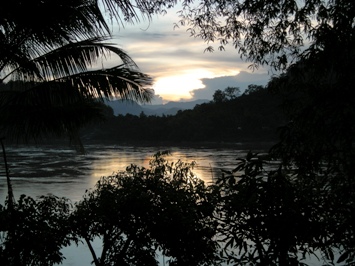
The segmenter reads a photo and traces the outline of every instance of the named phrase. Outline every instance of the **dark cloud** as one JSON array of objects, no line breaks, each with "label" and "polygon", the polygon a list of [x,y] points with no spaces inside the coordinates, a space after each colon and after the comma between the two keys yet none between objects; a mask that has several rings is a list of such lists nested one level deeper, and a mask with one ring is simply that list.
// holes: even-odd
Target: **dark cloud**
[{"label": "dark cloud", "polygon": [[227,87],[239,87],[242,93],[250,84],[261,85],[266,85],[270,78],[269,74],[265,73],[250,73],[245,71],[241,71],[238,75],[232,76],[226,76],[214,78],[206,78],[201,80],[206,87],[202,89],[192,90],[191,95],[193,96],[193,100],[202,99],[212,99],[215,91],[219,89],[223,90]]}]

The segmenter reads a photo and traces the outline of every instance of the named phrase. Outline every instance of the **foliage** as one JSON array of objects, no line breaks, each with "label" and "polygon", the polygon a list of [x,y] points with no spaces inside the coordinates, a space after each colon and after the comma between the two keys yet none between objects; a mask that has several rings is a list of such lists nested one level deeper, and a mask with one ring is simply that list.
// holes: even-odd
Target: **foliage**
[{"label": "foliage", "polygon": [[[186,25],[192,36],[199,37],[208,43],[218,41],[220,44],[219,49],[223,50],[228,43],[232,43],[243,58],[252,62],[255,68],[259,65],[269,64],[276,69],[285,69],[293,59],[298,60],[298,56],[303,57],[320,52],[333,41],[347,45],[354,32],[355,4],[353,0],[332,0],[326,1],[312,0],[308,1],[286,0],[274,0],[265,2],[264,0],[238,0],[234,1],[214,0],[204,0],[193,6],[194,1],[184,1],[182,9],[179,14],[181,19],[178,25]],[[213,51],[213,47],[209,46],[206,50]]]},{"label": "foliage", "polygon": [[17,203],[11,209],[0,205],[0,229],[1,233],[0,246],[0,260],[2,265],[12,265],[16,266],[25,265],[52,265],[63,262],[64,257],[60,250],[64,247],[69,245],[72,238],[70,232],[71,229],[68,220],[71,209],[71,203],[66,199],[57,197],[50,195],[46,196],[42,196],[36,199],[22,195]]},{"label": "foliage", "polygon": [[229,87],[228,85],[228,87],[224,89],[224,91],[226,95],[229,100],[233,100],[234,99],[240,95],[240,88],[238,87]]},{"label": "foliage", "polygon": [[212,101],[208,103],[197,105],[194,109],[179,111],[176,115],[162,116],[135,116],[130,114],[107,117],[107,122],[98,127],[94,125],[84,129],[81,133],[83,141],[89,143],[93,141],[115,141],[119,143],[125,141],[135,141],[135,143],[142,141],[188,142],[192,145],[201,141],[215,142],[254,142],[263,141],[268,142],[277,140],[277,128],[286,122],[285,118],[280,107],[281,103],[280,98],[268,89],[262,87],[258,90],[252,91],[247,95],[244,95],[219,103]]},{"label": "foliage", "polygon": [[180,161],[173,163],[167,162],[159,152],[151,161],[148,169],[134,165],[129,166],[125,172],[120,172],[112,176],[104,177],[99,180],[94,190],[86,192],[82,201],[77,204],[72,222],[77,236],[85,240],[90,248],[92,240],[99,237],[103,244],[102,255],[98,256],[91,249],[95,265],[157,265],[156,252],[161,251],[162,255],[170,257],[169,265],[212,265],[215,258],[216,244],[213,238],[215,234],[215,225],[212,219],[216,198],[214,193],[207,188],[204,183],[191,172],[194,163],[184,163]]},{"label": "foliage", "polygon": [[223,102],[227,100],[224,92],[223,91],[218,89],[218,91],[217,89],[213,95],[213,101],[217,103]]},{"label": "foliage", "polygon": [[247,86],[249,87],[244,91],[243,95],[248,95],[252,93],[255,93],[259,91],[264,89],[264,87],[259,85],[251,84]]},{"label": "foliage", "polygon": [[270,161],[270,156],[249,153],[245,158],[241,158],[235,169],[231,171],[225,171],[224,175],[218,179],[217,184],[223,196],[220,207],[218,220],[220,221],[219,231],[225,244],[223,254],[228,262],[237,265],[304,265],[309,256],[323,254],[325,263],[334,261],[333,251],[337,246],[332,244],[332,239],[337,235],[337,231],[329,225],[329,215],[333,215],[329,204],[332,200],[328,200],[328,186],[321,177],[312,179],[308,177],[302,180],[296,173],[297,169],[280,164],[276,161]]},{"label": "foliage", "polygon": [[[353,162],[355,153],[354,148],[355,118],[354,101],[355,97],[353,88],[354,78],[352,74],[355,68],[353,51],[345,47],[336,55],[332,52],[320,53],[317,58],[309,59],[294,65],[283,75],[272,80],[269,85],[270,89],[274,90],[284,98],[284,109],[290,118],[290,122],[280,130],[280,140],[271,151],[273,155],[281,158],[284,164],[295,165],[298,178],[308,185],[313,186],[314,179],[320,179],[327,190],[327,194],[323,199],[323,203],[326,207],[327,217],[326,221],[329,232],[336,232],[328,242],[329,246],[337,247],[342,255],[341,260],[347,259],[347,263],[354,262],[355,255],[354,250],[354,239],[350,236],[354,234],[355,182],[354,176],[355,170]],[[307,67],[307,72],[303,71]]]},{"label": "foliage", "polygon": [[[73,212],[70,202],[66,199],[53,196],[42,196],[36,200],[22,195],[12,209],[0,206],[0,228],[2,235],[0,246],[0,260],[3,265],[52,265],[63,262],[64,257],[60,250],[61,248],[82,240],[86,241],[92,254],[95,265],[157,265],[157,252],[169,258],[169,265],[214,265],[218,246],[214,238],[216,231],[216,224],[213,219],[213,214],[219,194],[207,186],[193,174],[192,169],[195,163],[184,163],[180,161],[171,164],[162,157],[168,152],[156,153],[150,164],[149,169],[132,165],[128,166],[126,172],[120,172],[115,175],[101,178],[94,189],[86,192],[82,201],[77,203]],[[103,241],[102,254],[98,257],[92,247],[91,241],[99,238]]]},{"label": "foliage", "polygon": [[228,87],[223,90],[224,91],[217,89],[213,95],[213,101],[217,103],[224,102],[230,100],[232,100],[239,96],[240,92],[240,89],[237,87]]},{"label": "foliage", "polygon": [[[180,24],[188,25],[191,36],[197,36],[208,42],[219,41],[221,50],[231,41],[243,58],[252,62],[252,67],[269,64],[275,69],[288,71],[271,81],[266,91],[254,86],[239,98],[227,100],[223,90],[216,93],[215,110],[210,103],[199,106],[192,110],[182,112],[159,128],[149,131],[153,122],[159,124],[158,118],[128,116],[131,126],[140,138],[144,133],[153,139],[165,132],[172,139],[204,140],[213,135],[215,140],[237,139],[240,127],[244,132],[263,134],[266,119],[253,109],[260,108],[263,114],[275,114],[268,110],[264,99],[266,92],[274,92],[283,97],[290,123],[280,130],[280,141],[269,154],[279,160],[276,168],[265,171],[262,160],[250,154],[235,169],[220,179],[216,187],[221,191],[221,198],[190,175],[190,165],[180,163],[171,165],[157,156],[148,170],[132,165],[126,172],[102,179],[94,191],[89,191],[78,205],[72,220],[76,235],[88,242],[99,236],[104,243],[101,258],[92,253],[96,265],[114,263],[156,265],[155,255],[157,250],[170,257],[172,265],[210,265],[215,259],[216,243],[212,241],[217,227],[225,243],[222,254],[230,262],[238,265],[298,265],[302,263],[299,256],[320,252],[330,264],[334,261],[334,249],[340,250],[341,255],[337,262],[354,265],[355,252],[354,231],[355,220],[354,111],[354,32],[355,4],[353,0],[308,1],[284,0],[249,0],[241,1],[205,0],[193,9],[191,0],[183,1]],[[149,99],[149,91],[141,90],[144,84],[149,84],[148,77],[139,72],[131,59],[121,50],[103,43],[106,39],[102,33],[109,33],[96,1],[77,1],[58,4],[51,1],[32,1],[28,4],[18,1],[6,3],[1,11],[0,66],[2,80],[26,81],[22,86],[1,95],[1,117],[3,125],[11,123],[17,114],[33,119],[13,124],[27,135],[33,131],[35,136],[44,131],[75,132],[95,96],[110,96],[113,92],[122,97],[131,96],[145,100]],[[2,226],[8,226],[1,250],[3,259],[17,265],[33,261],[39,265],[46,260],[53,263],[63,259],[57,248],[67,244],[68,234],[56,231],[64,219],[50,215],[36,201],[23,199],[13,210],[19,217],[14,224],[7,218],[9,210],[1,209]],[[37,228],[33,221],[44,226],[44,232],[52,232],[57,245],[38,248],[26,245],[28,233],[22,235],[27,224],[31,224],[29,235],[34,238]],[[129,1],[103,1],[111,16],[119,20],[123,10],[123,20],[132,21],[137,19],[135,5]],[[97,59],[108,51],[122,58],[123,65],[115,69],[87,72]],[[137,1],[137,8],[147,16],[173,6],[176,0],[162,1]],[[21,11],[28,8],[30,14],[46,14],[46,23],[38,23],[33,19],[23,20]],[[44,112],[51,118],[58,115],[59,123],[35,123]],[[83,108],[76,112],[63,113],[74,105]],[[67,211],[54,208],[56,213],[67,217]],[[253,106],[241,104],[246,99],[253,99]],[[106,81],[107,74],[113,74],[118,79]],[[47,224],[47,219],[54,219],[54,228]],[[211,216],[218,213],[218,226]],[[50,10],[64,10],[52,16]],[[137,124],[144,120],[143,131]],[[122,87],[134,90],[124,90],[117,90]],[[8,230],[17,225],[16,230]]]},{"label": "foliage", "polygon": [[[2,134],[10,138],[19,139],[37,138],[50,133],[69,135],[73,140],[77,140],[77,130],[90,121],[101,117],[97,102],[104,97],[117,97],[145,102],[150,100],[153,92],[147,87],[151,85],[151,77],[140,72],[137,66],[124,50],[105,42],[109,38],[110,30],[97,1],[80,0],[55,2],[51,1],[35,1],[30,2],[14,1],[4,4],[1,11],[0,28],[0,75],[1,83],[7,83],[0,92],[1,124]],[[147,6],[142,2],[138,3],[138,8],[134,7],[130,2],[125,4],[120,1],[102,1],[108,12],[118,20],[121,16],[126,20],[131,21],[137,19],[139,8],[149,16],[149,12],[142,9]],[[111,54],[122,61],[119,65],[110,68],[98,67],[98,63],[104,62]],[[31,19],[40,16],[41,21]]]},{"label": "foliage", "polygon": [[[284,98],[284,108],[290,122],[280,130],[280,142],[271,150],[271,155],[280,160],[280,169],[292,169],[292,180],[282,174],[277,175],[278,182],[285,180],[291,183],[296,192],[303,187],[312,192],[306,202],[316,202],[315,209],[309,216],[323,222],[320,226],[325,237],[312,242],[312,248],[316,245],[331,262],[334,258],[332,248],[337,248],[341,254],[339,261],[350,265],[354,263],[354,183],[354,134],[355,124],[354,99],[355,41],[354,36],[355,2],[351,0],[329,1],[318,1],[274,0],[265,2],[260,0],[233,1],[207,0],[192,8],[191,1],[185,2],[180,13],[181,18],[180,25],[187,25],[192,36],[200,37],[207,42],[219,41],[221,51],[230,41],[245,60],[253,62],[251,67],[268,64],[274,69],[286,71],[271,81],[267,88]],[[239,200],[248,199],[248,195],[241,196]],[[290,200],[290,208],[297,210]],[[265,188],[262,181],[257,187]],[[268,236],[264,236],[263,240],[271,241]],[[264,209],[260,212],[261,216],[266,214]],[[278,263],[285,261],[278,257]],[[238,204],[233,211],[238,212]],[[299,237],[303,241],[302,231]],[[207,50],[214,50],[210,45]],[[256,254],[262,257],[257,249]],[[244,187],[236,187],[238,191]],[[303,247],[303,242],[298,245]]]}]

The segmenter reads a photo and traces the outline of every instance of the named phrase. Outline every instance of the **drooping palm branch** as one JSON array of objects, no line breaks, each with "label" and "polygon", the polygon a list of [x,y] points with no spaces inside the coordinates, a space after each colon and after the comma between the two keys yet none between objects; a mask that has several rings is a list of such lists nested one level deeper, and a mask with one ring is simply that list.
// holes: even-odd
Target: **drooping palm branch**
[{"label": "drooping palm branch", "polygon": [[[100,116],[95,102],[104,98],[116,98],[131,99],[147,103],[153,95],[149,87],[152,81],[150,77],[140,72],[133,60],[122,50],[103,42],[104,38],[94,38],[76,43],[70,43],[31,60],[23,60],[26,56],[15,58],[13,66],[19,67],[7,71],[3,79],[7,80],[23,81],[23,83],[17,83],[17,88],[9,91],[2,91],[0,95],[1,121],[6,130],[6,134],[16,138],[37,138],[44,134],[53,133],[58,134],[62,133],[71,134],[89,121]],[[106,57],[108,53],[113,54],[120,58],[122,63],[115,67],[107,69],[93,69],[99,58]]]},{"label": "drooping palm branch", "polygon": [[[105,35],[110,36],[109,28],[102,11],[103,7],[113,19],[119,21],[131,22],[138,19],[138,13],[149,18],[152,13],[159,10],[160,5],[148,0],[62,0],[58,1],[48,0],[14,0],[2,2],[0,12],[0,89],[7,82],[6,89],[0,90],[0,137],[11,137],[17,140],[35,138],[39,138],[47,134],[68,135],[76,141],[78,129],[91,120],[101,115],[97,103],[105,97],[118,97],[146,102],[152,98],[152,92],[148,87],[151,83],[150,77],[140,72],[133,60],[122,50],[114,46],[102,43]],[[94,69],[99,58],[105,58],[108,53],[116,55],[121,61],[118,66],[107,69]],[[11,199],[10,181],[8,177],[9,197]]]}]

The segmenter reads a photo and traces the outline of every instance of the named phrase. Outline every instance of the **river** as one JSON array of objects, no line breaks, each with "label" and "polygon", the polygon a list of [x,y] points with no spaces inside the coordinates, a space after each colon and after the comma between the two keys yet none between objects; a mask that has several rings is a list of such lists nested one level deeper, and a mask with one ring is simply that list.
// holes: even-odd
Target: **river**
[{"label": "river", "polygon": [[[231,148],[206,147],[202,146],[197,148],[172,146],[138,146],[96,145],[85,145],[86,154],[82,155],[67,147],[43,146],[22,146],[6,148],[6,152],[15,199],[19,198],[22,193],[32,197],[49,194],[68,198],[73,202],[80,201],[86,190],[94,187],[100,177],[110,175],[118,171],[124,171],[126,167],[133,163],[139,166],[149,166],[149,162],[154,154],[160,151],[169,150],[171,154],[165,158],[172,163],[180,160],[187,162],[197,162],[193,173],[208,183],[221,174],[221,169],[232,170],[235,166],[237,158],[244,157],[249,150],[243,146]],[[92,258],[86,245],[80,244],[67,247],[61,250],[66,258],[61,266],[82,266],[91,265]],[[4,162],[0,159],[0,204],[4,203],[7,191],[6,179],[4,175]],[[94,241],[94,248],[99,252],[101,248],[101,241]],[[318,261],[308,260],[309,265],[318,265]],[[263,149],[253,149],[254,152],[263,152]],[[160,259],[160,265],[164,265],[162,256]]]},{"label": "river", "polygon": [[[110,175],[118,171],[122,171],[132,163],[141,166],[147,167],[154,154],[160,151],[169,150],[171,154],[166,159],[171,162],[175,162],[180,159],[185,162],[190,162],[194,161],[197,163],[194,169],[194,173],[205,181],[210,182],[220,174],[221,169],[232,169],[236,162],[236,158],[244,156],[248,150],[236,149],[215,148],[201,147],[197,148],[183,147],[168,147],[164,146],[150,147],[118,146],[114,145],[85,145],[86,154],[82,155],[69,148],[64,147],[43,146],[39,147],[27,146],[12,147],[6,149],[7,157],[14,193],[16,198],[23,194],[34,197],[50,193],[60,197],[65,197],[70,199],[74,202],[80,200],[86,189],[92,188],[100,177]],[[0,202],[4,201],[7,190],[5,177],[0,179]],[[0,170],[3,176],[4,170],[4,164],[0,161]]]},{"label": "river", "polygon": [[[49,194],[68,198],[73,202],[80,201],[86,190],[94,187],[100,177],[110,175],[118,171],[122,171],[131,164],[147,167],[154,154],[160,151],[170,150],[170,154],[166,159],[171,162],[179,160],[186,162],[197,162],[193,172],[206,182],[210,182],[220,174],[222,169],[231,169],[235,166],[236,158],[244,156],[249,150],[241,149],[212,148],[201,146],[197,148],[168,146],[146,146],[142,147],[109,145],[85,145],[86,154],[82,155],[67,147],[43,146],[22,146],[6,148],[7,159],[15,197],[16,200],[22,193],[32,197]],[[66,258],[62,265],[67,266],[79,266],[90,265],[92,258],[86,245],[73,245],[62,250]],[[2,205],[8,192],[4,173],[4,165],[1,159],[0,197],[0,201]],[[94,243],[96,249],[100,251],[100,242]]]}]

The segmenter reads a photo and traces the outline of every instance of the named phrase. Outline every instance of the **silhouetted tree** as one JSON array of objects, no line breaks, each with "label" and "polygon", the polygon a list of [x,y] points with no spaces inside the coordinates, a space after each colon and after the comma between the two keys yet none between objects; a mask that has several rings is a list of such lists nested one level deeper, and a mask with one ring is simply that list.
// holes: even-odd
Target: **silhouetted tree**
[{"label": "silhouetted tree", "polygon": [[[100,117],[100,108],[97,108],[96,101],[105,97],[118,97],[146,102],[150,100],[152,93],[148,87],[151,83],[150,77],[140,72],[132,59],[121,49],[105,42],[110,34],[109,28],[97,1],[76,0],[60,2],[46,1],[33,1],[25,3],[21,1],[12,1],[3,5],[1,13],[0,62],[0,81],[8,83],[6,90],[2,90],[0,101],[1,114],[0,118],[2,135],[16,139],[38,138],[48,133],[67,134],[74,140],[78,141],[77,134],[78,129],[92,119]],[[131,3],[123,6],[121,2],[111,1],[103,1],[104,5],[111,14],[118,19],[119,14],[125,19],[131,20],[138,17]],[[110,68],[95,69],[99,60],[106,58],[110,54],[117,56],[121,61],[120,65]],[[39,16],[43,22],[31,19]]]},{"label": "silhouetted tree", "polygon": [[[134,165],[129,166],[125,172],[120,172],[115,175],[102,178],[98,181],[95,189],[86,193],[83,200],[77,205],[72,221],[77,236],[85,240],[91,251],[95,265],[158,265],[156,258],[156,251],[161,251],[163,256],[167,256],[169,260],[169,265],[213,265],[216,258],[217,245],[213,238],[215,234],[215,224],[212,217],[218,195],[204,185],[203,181],[197,178],[192,172],[193,163],[184,163],[180,161],[173,163],[167,162],[163,156],[166,152],[156,154],[152,160],[148,169]],[[96,254],[91,247],[91,241],[99,236],[104,246],[101,255]]]},{"label": "silhouetted tree", "polygon": [[213,95],[213,100],[215,103],[219,103],[234,99],[239,96],[240,92],[240,89],[237,87],[228,87],[223,90],[224,91],[217,89]]},{"label": "silhouetted tree", "polygon": [[[354,96],[355,28],[355,2],[351,0],[331,1],[321,1],[313,0],[300,2],[295,0],[277,1],[203,1],[195,9],[186,4],[181,12],[181,24],[187,25],[192,36],[200,37],[207,42],[219,40],[222,50],[230,41],[244,58],[252,63],[252,67],[269,64],[273,69],[286,71],[268,85],[277,93],[285,98],[284,107],[288,114],[290,123],[280,130],[281,141],[274,147],[271,154],[282,161],[280,167],[286,167],[296,178],[298,185],[307,188],[310,194],[308,200],[317,202],[315,216],[311,213],[304,218],[315,220],[319,212],[322,223],[318,226],[327,233],[319,239],[318,246],[330,262],[334,259],[332,249],[337,248],[342,254],[338,261],[353,265],[355,257],[354,226],[355,186],[354,149],[355,123]],[[260,210],[259,217],[265,224],[267,220],[266,212]],[[279,265],[291,265],[291,261],[282,261],[279,257]],[[298,209],[290,201],[290,208]],[[285,178],[281,174],[280,182]],[[214,50],[211,46],[206,50]],[[279,214],[285,212],[280,209]]]},{"label": "silhouetted tree", "polygon": [[[180,25],[186,25],[192,36],[199,37],[208,43],[218,40],[220,44],[219,49],[223,50],[226,45],[230,43],[237,49],[242,58],[252,62],[253,66],[268,64],[277,69],[285,69],[294,60],[298,60],[299,56],[304,57],[311,56],[323,50],[327,42],[332,38],[338,43],[343,43],[347,46],[354,31],[355,3],[351,0],[331,1],[322,1],[314,0],[306,1],[288,0],[284,1],[278,0],[266,2],[264,0],[248,1],[235,0],[237,1],[207,0],[192,8],[194,1],[184,1],[182,10],[180,12]],[[206,50],[213,51],[214,47],[210,46]]]},{"label": "silhouetted tree", "polygon": [[236,168],[230,171],[224,171],[225,175],[218,178],[217,185],[221,189],[222,198],[220,208],[219,230],[221,237],[225,242],[223,246],[223,253],[228,263],[235,265],[278,265],[282,266],[295,265],[305,265],[309,255],[332,254],[332,249],[328,244],[337,232],[326,226],[328,205],[324,200],[327,194],[325,190],[315,190],[316,186],[306,186],[302,179],[293,174],[293,170],[286,166],[270,161],[270,157],[249,152],[245,158],[239,158]]},{"label": "silhouetted tree", "polygon": [[[333,237],[327,241],[327,247],[339,249],[343,255],[340,259],[353,264],[355,256],[355,243],[349,236],[355,233],[354,221],[355,199],[355,169],[353,164],[355,151],[353,146],[355,133],[355,103],[354,78],[351,73],[355,70],[354,55],[344,48],[336,54],[331,51],[320,55],[315,59],[300,62],[289,69],[286,74],[272,80],[268,86],[284,97],[284,109],[291,121],[280,130],[280,141],[272,150],[272,155],[282,158],[284,164],[296,166],[295,173],[306,185],[315,186],[317,190],[325,194],[322,204],[328,207],[323,210],[327,213],[324,225]],[[329,260],[332,255],[328,255]]]},{"label": "silhouetted tree", "polygon": [[259,85],[251,84],[247,86],[249,87],[244,91],[243,95],[250,95],[248,94],[254,93],[260,90],[264,89],[264,87]]},{"label": "silhouetted tree", "polygon": [[226,96],[224,91],[218,89],[218,90],[215,91],[213,95],[213,101],[216,103],[221,103],[227,100]]},{"label": "silhouetted tree", "polygon": [[225,94],[228,99],[228,100],[232,100],[239,96],[240,94],[240,88],[238,87],[229,87],[229,86],[223,90]]},{"label": "silhouetted tree", "polygon": [[71,203],[66,199],[53,196],[42,196],[36,200],[30,197],[22,195],[16,204],[15,202],[12,210],[0,205],[0,229],[1,233],[0,252],[0,261],[1,265],[14,266],[37,265],[52,265],[63,262],[64,257],[60,249],[71,244],[69,243],[74,239],[71,234],[71,226],[68,219],[71,211]]},{"label": "silhouetted tree", "polygon": [[99,126],[94,125],[84,129],[81,133],[85,142],[95,141],[128,142],[154,141],[154,143],[175,141],[175,143],[184,142],[188,142],[193,145],[198,142],[244,142],[255,142],[277,140],[277,128],[283,125],[286,121],[284,116],[280,107],[281,102],[279,97],[266,88],[262,87],[263,88],[242,97],[236,97],[235,99],[227,100],[222,104],[218,104],[213,101],[196,106],[191,110],[184,110],[178,111],[176,115],[162,116],[135,116],[131,114],[107,117],[107,121],[103,124]]},{"label": "silhouetted tree", "polygon": [[[152,98],[152,91],[147,87],[151,85],[151,77],[140,72],[133,60],[121,49],[105,42],[110,38],[110,28],[103,14],[103,9],[120,23],[137,21],[141,15],[150,18],[152,13],[161,11],[160,6],[148,1],[126,2],[111,0],[98,1],[76,0],[53,1],[47,0],[21,1],[16,0],[4,2],[0,11],[0,83],[2,88],[0,92],[0,135],[17,140],[38,139],[48,134],[69,135],[71,140],[82,148],[77,131],[85,124],[101,116],[102,108],[96,103],[104,98],[118,97],[146,102]],[[58,229],[51,215],[59,215],[62,210],[56,209],[51,214],[48,206],[43,206],[30,199],[21,198],[18,206],[14,203],[9,189],[8,215],[0,225],[5,236],[1,240],[1,257],[6,265],[50,265],[63,260],[58,250],[65,241],[57,231],[53,236],[47,227],[55,226],[54,231]],[[107,69],[97,69],[97,62],[112,54],[121,60],[120,65]],[[43,232],[38,232],[36,222],[43,227]],[[36,237],[42,238],[36,241]]]}]

